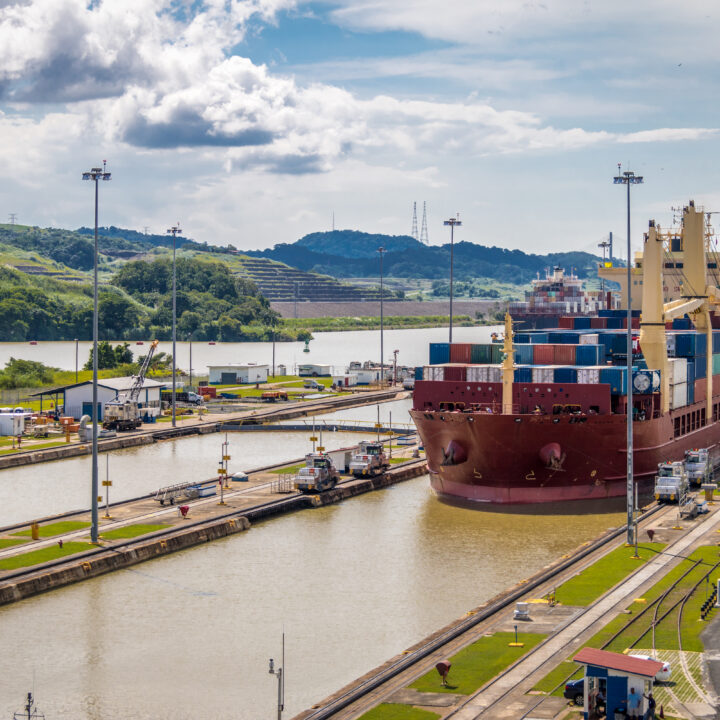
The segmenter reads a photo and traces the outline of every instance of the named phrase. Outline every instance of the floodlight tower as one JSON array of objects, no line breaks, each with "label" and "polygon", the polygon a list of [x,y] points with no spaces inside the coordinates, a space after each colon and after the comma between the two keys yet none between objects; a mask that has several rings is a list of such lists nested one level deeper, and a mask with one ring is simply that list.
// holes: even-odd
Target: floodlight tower
[{"label": "floodlight tower", "polygon": [[82,179],[94,181],[95,187],[94,210],[94,263],[93,286],[93,338],[92,389],[92,433],[91,520],[91,542],[96,544],[98,540],[98,426],[99,419],[98,406],[98,249],[98,214],[99,180],[110,181],[112,174],[106,171],[106,161],[103,159],[103,168],[95,167],[89,171],[82,173]]},{"label": "floodlight tower", "polygon": [[454,227],[463,225],[462,224],[457,213],[457,217],[444,221],[444,226],[450,226],[451,230],[450,268],[450,281],[449,304],[449,343],[452,343],[453,317],[453,280],[454,248]]},{"label": "floodlight tower", "polygon": [[176,235],[182,233],[179,222],[167,230],[167,234],[172,234],[173,238],[173,254],[172,277],[172,426],[176,428]]}]

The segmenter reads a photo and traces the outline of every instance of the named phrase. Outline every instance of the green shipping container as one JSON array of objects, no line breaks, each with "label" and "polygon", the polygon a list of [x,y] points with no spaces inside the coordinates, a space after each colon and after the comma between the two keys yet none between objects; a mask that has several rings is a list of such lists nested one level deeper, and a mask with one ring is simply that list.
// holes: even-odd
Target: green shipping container
[{"label": "green shipping container", "polygon": [[491,343],[491,364],[498,364],[502,362],[503,347],[503,343]]},{"label": "green shipping container", "polygon": [[491,344],[473,344],[471,347],[471,363],[476,364],[491,364],[492,360]]},{"label": "green shipping container", "polygon": [[713,375],[720,375],[720,354],[713,354],[712,366],[713,368]]}]

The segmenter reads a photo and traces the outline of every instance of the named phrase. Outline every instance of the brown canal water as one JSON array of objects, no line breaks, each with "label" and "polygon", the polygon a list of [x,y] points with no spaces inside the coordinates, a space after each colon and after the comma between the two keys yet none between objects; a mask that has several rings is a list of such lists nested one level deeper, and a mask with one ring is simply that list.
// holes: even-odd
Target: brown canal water
[{"label": "brown canal water", "polygon": [[276,679],[268,674],[268,658],[279,658],[281,633],[286,632],[286,719],[307,707],[586,540],[623,521],[623,514],[524,516],[481,512],[442,504],[431,494],[426,476],[331,507],[305,511],[261,523],[245,533],[5,607],[0,612],[0,718],[20,709],[25,693],[34,686],[39,706],[49,720],[170,720],[206,718],[257,720],[276,716]]}]

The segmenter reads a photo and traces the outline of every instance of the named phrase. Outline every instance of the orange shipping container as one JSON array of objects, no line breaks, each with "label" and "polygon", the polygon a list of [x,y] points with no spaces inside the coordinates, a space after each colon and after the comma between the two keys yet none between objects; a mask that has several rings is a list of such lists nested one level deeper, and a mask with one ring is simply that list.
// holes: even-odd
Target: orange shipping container
[{"label": "orange shipping container", "polygon": [[450,363],[471,363],[471,353],[472,345],[468,343],[454,343],[450,345]]},{"label": "orange shipping container", "polygon": [[559,317],[558,327],[564,329],[574,329],[574,317]]},{"label": "orange shipping container", "polygon": [[560,344],[553,346],[555,347],[554,360],[554,364],[561,365],[575,365],[576,359],[576,352],[575,345],[569,345]]},{"label": "orange shipping container", "polygon": [[555,364],[555,346],[550,344],[533,344],[533,365],[551,365]]}]

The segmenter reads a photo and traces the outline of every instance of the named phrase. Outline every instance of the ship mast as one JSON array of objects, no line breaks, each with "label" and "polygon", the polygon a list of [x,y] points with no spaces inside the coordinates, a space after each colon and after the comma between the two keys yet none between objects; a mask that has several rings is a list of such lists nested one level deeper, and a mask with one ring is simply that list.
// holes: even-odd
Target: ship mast
[{"label": "ship mast", "polygon": [[512,397],[515,365],[514,360],[512,319],[509,313],[505,314],[505,328],[503,352],[504,354],[502,366],[503,387],[502,406],[502,414],[512,414],[513,408]]}]

